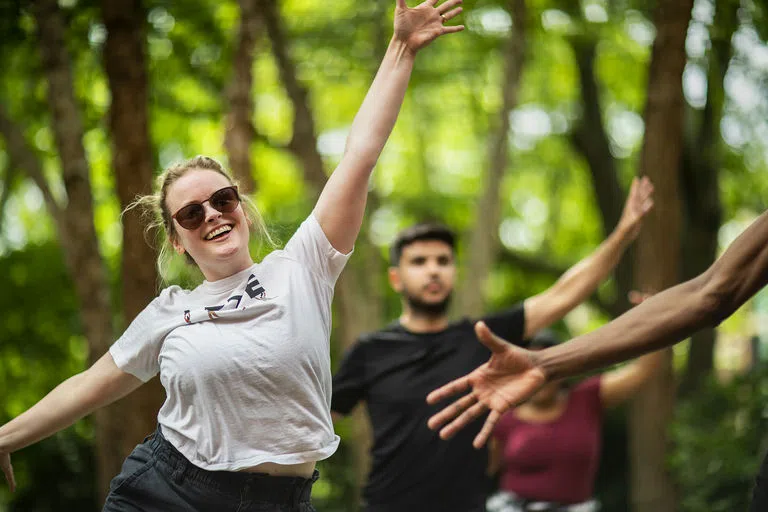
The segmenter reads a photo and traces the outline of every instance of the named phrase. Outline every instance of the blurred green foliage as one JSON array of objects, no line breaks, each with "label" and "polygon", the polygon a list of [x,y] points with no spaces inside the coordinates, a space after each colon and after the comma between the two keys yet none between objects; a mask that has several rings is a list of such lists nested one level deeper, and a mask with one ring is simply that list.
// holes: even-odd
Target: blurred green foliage
[{"label": "blurred green foliage", "polygon": [[672,426],[672,440],[674,447],[670,461],[680,492],[679,512],[729,512],[739,510],[747,510],[756,475],[764,453],[768,447],[768,415],[766,409],[768,402],[768,367],[762,367],[750,373],[736,377],[731,382],[723,383],[711,378],[698,395],[677,407],[675,420]]},{"label": "blurred green foliage", "polygon": [[[62,254],[58,246],[51,242],[41,245],[28,244],[23,250],[8,253],[0,258],[0,290],[0,309],[3,327],[0,332],[0,423],[5,423],[32,405],[46,392],[85,367],[87,354],[78,319],[78,306],[70,277],[64,266]],[[8,511],[96,510],[95,493],[93,434],[89,421],[85,420],[53,437],[14,454],[13,460],[18,486]],[[0,504],[10,499],[7,486],[3,483],[0,487]]]}]

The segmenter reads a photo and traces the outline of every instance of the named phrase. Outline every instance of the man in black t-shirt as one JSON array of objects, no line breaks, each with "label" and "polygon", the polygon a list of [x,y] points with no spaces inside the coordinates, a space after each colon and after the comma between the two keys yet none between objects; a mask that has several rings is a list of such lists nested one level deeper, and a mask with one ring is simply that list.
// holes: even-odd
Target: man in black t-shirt
[{"label": "man in black t-shirt", "polygon": [[[335,418],[347,414],[361,401],[365,401],[373,430],[371,470],[363,495],[365,512],[480,512],[485,510],[485,499],[491,489],[486,471],[488,464],[487,451],[472,449],[472,441],[483,423],[478,420],[446,442],[427,427],[427,420],[442,407],[426,405],[425,397],[432,390],[467,373],[487,361],[490,353],[475,337],[472,320],[466,319],[449,323],[447,312],[456,273],[453,234],[447,227],[434,224],[418,224],[399,233],[391,247],[389,277],[392,288],[402,296],[403,312],[399,319],[380,331],[364,334],[346,354],[333,380],[332,410]],[[596,251],[569,270],[549,289],[509,309],[482,318],[495,333],[511,342],[519,344],[542,328],[549,326],[586,299],[613,270],[627,246],[637,237],[643,216],[652,208],[652,184],[646,178],[634,181],[621,218],[615,230]]]}]

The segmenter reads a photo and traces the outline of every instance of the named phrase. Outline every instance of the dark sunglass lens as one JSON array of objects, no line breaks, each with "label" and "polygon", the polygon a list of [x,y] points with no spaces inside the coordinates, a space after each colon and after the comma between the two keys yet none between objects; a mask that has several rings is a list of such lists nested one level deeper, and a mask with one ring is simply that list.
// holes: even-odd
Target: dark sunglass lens
[{"label": "dark sunglass lens", "polygon": [[230,213],[236,209],[239,203],[239,198],[235,189],[233,188],[225,188],[216,192],[211,196],[210,201],[211,206],[222,213]]},{"label": "dark sunglass lens", "polygon": [[179,210],[176,215],[176,219],[182,227],[189,230],[193,230],[200,226],[204,219],[204,210],[201,204],[190,204]]}]

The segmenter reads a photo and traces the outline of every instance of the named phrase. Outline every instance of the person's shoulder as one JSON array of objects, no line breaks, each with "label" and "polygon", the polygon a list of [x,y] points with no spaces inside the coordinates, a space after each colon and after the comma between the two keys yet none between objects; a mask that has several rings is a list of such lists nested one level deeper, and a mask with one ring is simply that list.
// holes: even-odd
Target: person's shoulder
[{"label": "person's shoulder", "polygon": [[194,290],[185,289],[178,285],[171,285],[162,289],[158,295],[153,301],[157,306],[168,306],[190,295]]},{"label": "person's shoulder", "polygon": [[474,331],[474,324],[477,321],[469,317],[465,316],[451,322],[445,330],[445,332],[451,333],[452,332],[457,332],[467,330]]},{"label": "person's shoulder", "polygon": [[583,380],[574,386],[571,392],[572,395],[578,397],[599,397],[601,381],[601,375],[594,375]]},{"label": "person's shoulder", "polygon": [[398,321],[394,321],[380,329],[375,331],[366,332],[358,337],[357,344],[360,345],[373,345],[382,342],[404,339],[402,338],[409,334]]}]

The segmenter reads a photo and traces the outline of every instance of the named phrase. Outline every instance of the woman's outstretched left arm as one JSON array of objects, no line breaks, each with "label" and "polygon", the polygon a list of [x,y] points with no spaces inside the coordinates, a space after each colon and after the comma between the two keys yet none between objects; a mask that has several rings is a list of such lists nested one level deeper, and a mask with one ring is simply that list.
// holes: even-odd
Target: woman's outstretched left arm
[{"label": "woman's outstretched left arm", "polygon": [[366,202],[370,175],[393,128],[400,109],[411,74],[416,53],[435,39],[443,35],[463,30],[463,26],[445,26],[444,22],[459,14],[461,0],[448,0],[438,5],[438,0],[427,0],[415,8],[408,8],[404,0],[397,0],[393,37],[374,80],[353,122],[342,159],[325,186],[316,205],[314,213],[324,232],[335,249],[343,253],[351,251],[361,226]]}]

